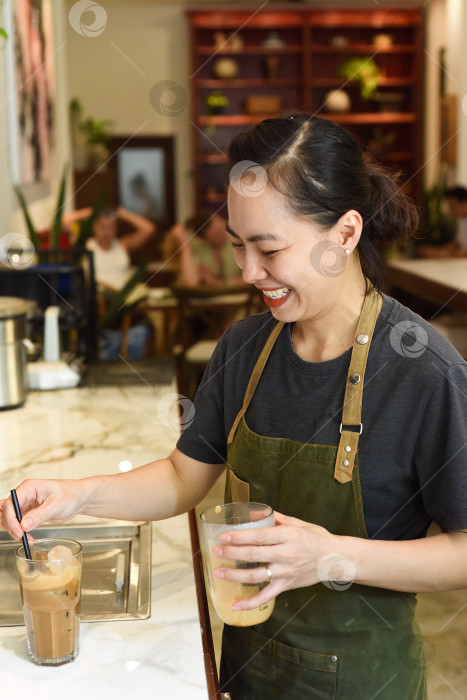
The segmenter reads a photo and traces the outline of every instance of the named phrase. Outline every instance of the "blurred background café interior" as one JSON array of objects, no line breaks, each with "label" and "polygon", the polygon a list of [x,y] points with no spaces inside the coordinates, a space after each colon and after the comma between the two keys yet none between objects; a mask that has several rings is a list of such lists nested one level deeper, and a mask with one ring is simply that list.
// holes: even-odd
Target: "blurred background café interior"
[{"label": "blurred background caf\u00e9 interior", "polygon": [[467,193],[467,48],[464,38],[467,16],[466,0],[320,3],[316,2],[214,3],[113,0],[102,4],[61,0],[3,2],[0,86],[3,107],[0,115],[2,215],[0,237],[0,296],[27,299],[27,332],[35,346],[28,349],[29,361],[44,358],[46,329],[58,344],[51,356],[76,365],[80,379],[96,363],[172,358],[183,371],[187,358],[201,370],[222,330],[239,316],[265,309],[257,294],[243,284],[226,239],[226,151],[230,138],[264,118],[300,108],[345,125],[374,157],[400,174],[400,186],[420,207],[420,230],[411,246],[384,250],[385,290],[433,322],[466,356],[466,337]]}]

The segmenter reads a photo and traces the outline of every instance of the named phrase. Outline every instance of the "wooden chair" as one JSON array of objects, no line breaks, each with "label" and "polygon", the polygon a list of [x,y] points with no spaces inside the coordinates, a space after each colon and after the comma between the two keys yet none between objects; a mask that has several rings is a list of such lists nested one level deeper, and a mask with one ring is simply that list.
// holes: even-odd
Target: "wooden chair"
[{"label": "wooden chair", "polygon": [[[102,332],[104,328],[113,331],[118,332],[120,340],[119,352],[117,353],[124,359],[128,359],[129,355],[130,331],[136,325],[140,325],[146,318],[144,307],[145,295],[141,285],[137,285],[132,293],[128,294],[128,303],[122,306],[117,305],[117,312],[112,323],[106,323],[105,319],[108,318],[109,313],[115,305],[114,300],[115,294],[114,290],[101,283],[97,285],[97,292],[98,314]],[[147,353],[147,346],[145,353]]]},{"label": "wooden chair", "polygon": [[200,381],[219,339],[226,328],[234,322],[259,310],[258,295],[256,287],[241,284],[222,288],[205,285],[193,287],[173,284],[172,291],[179,303],[179,320],[175,338],[173,353],[176,360],[178,389],[179,393],[193,400]]}]

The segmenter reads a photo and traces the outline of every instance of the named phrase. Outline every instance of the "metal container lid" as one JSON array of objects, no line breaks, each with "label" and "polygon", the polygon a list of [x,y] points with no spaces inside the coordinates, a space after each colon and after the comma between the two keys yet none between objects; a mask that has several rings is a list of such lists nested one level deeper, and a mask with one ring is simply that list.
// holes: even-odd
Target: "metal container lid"
[{"label": "metal container lid", "polygon": [[28,308],[26,301],[20,298],[14,297],[0,297],[0,320],[3,319],[12,318],[26,315]]}]

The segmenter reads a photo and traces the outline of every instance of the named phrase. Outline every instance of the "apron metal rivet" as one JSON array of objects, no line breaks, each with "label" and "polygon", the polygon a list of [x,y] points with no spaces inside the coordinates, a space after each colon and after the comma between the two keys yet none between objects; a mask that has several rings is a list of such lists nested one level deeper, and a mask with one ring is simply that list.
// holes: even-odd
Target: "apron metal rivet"
[{"label": "apron metal rivet", "polygon": [[344,448],[346,452],[350,452],[351,451],[351,447],[349,446],[345,446],[345,448]]},{"label": "apron metal rivet", "polygon": [[331,661],[335,663],[338,659],[336,655],[332,655],[330,658]]},{"label": "apron metal rivet", "polygon": [[346,458],[342,463],[345,467],[349,465],[349,462]]},{"label": "apron metal rivet", "polygon": [[368,335],[364,334],[359,334],[357,337],[357,343],[363,345],[367,343],[369,339]]},{"label": "apron metal rivet", "polygon": [[360,375],[358,374],[354,374],[356,375],[351,375],[349,378],[350,383],[353,384],[358,384],[360,381]]}]

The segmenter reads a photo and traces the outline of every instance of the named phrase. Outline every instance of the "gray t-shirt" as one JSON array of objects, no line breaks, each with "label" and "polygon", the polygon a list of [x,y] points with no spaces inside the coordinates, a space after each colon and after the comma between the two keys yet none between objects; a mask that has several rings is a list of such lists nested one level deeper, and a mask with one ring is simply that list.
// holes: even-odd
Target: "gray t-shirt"
[{"label": "gray t-shirt", "polygon": [[[359,467],[365,521],[369,538],[396,540],[424,537],[432,519],[445,531],[467,529],[467,364],[443,336],[419,316],[384,294],[384,303],[377,322],[366,369],[362,411],[363,430],[359,443]],[[290,325],[286,324],[278,337],[246,414],[246,424],[257,434],[325,445],[338,445],[346,380],[352,349],[335,359],[317,363],[305,361],[295,353],[291,342]],[[269,311],[241,320],[227,330],[218,344],[196,396],[194,421],[185,428],[178,442],[178,448],[191,458],[211,464],[226,462],[228,434],[242,403],[249,378],[255,363],[276,321]]]}]

